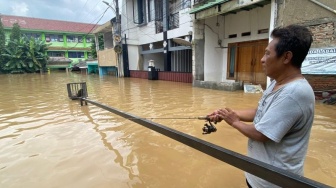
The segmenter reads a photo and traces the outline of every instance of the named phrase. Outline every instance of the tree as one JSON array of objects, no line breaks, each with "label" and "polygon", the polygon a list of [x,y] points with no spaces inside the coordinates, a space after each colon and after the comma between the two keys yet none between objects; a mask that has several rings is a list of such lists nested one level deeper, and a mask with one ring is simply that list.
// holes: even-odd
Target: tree
[{"label": "tree", "polygon": [[[10,41],[20,41],[21,37],[21,31],[20,27],[18,23],[14,23],[11,31],[10,37]],[[14,45],[14,43],[8,43],[8,48],[16,48],[12,45]]]},{"label": "tree", "polygon": [[24,44],[25,42],[26,49],[24,49],[26,58],[25,61],[27,65],[26,71],[29,72],[34,72],[39,71],[37,70],[44,71],[46,68],[46,66],[48,58],[47,51],[50,44],[46,44],[45,41],[40,40],[42,39],[36,39],[32,38],[28,39],[27,37],[23,37],[23,40],[25,40]]},{"label": "tree", "polygon": [[1,16],[0,19],[0,52],[1,52],[5,49],[6,43],[5,33],[3,24],[1,20]]},{"label": "tree", "polygon": [[6,46],[6,40],[4,28],[3,24],[1,20],[1,15],[0,18],[0,73],[3,72],[3,68],[4,64],[3,62],[4,60],[4,56],[3,58],[2,54],[5,50]]},{"label": "tree", "polygon": [[2,55],[4,58],[5,56],[6,61],[4,61],[4,65],[3,69],[8,72],[13,73],[22,73],[26,72],[24,70],[26,67],[27,66],[24,60],[25,60],[24,53],[23,48],[24,50],[24,45],[23,40],[13,40],[15,41],[10,41],[8,42],[8,46],[5,50],[5,51]]},{"label": "tree", "polygon": [[25,73],[23,72],[31,73],[35,72],[39,70],[42,71],[46,69],[47,59],[48,61],[47,50],[49,45],[40,39],[29,38],[21,34],[20,26],[16,22],[13,26],[8,43],[1,52],[2,64],[1,62],[3,72],[16,73]]},{"label": "tree", "polygon": [[13,47],[9,48],[6,48],[3,55],[6,59],[4,66],[4,70],[11,73],[25,73],[23,72],[31,73],[35,72],[39,70],[41,71],[46,69],[46,66],[48,58],[46,51],[47,51],[49,45],[40,39],[28,38],[25,36],[18,40],[9,41],[9,45]]},{"label": "tree", "polygon": [[21,37],[21,29],[19,24],[18,23],[14,23],[12,29],[10,36],[10,40],[19,40]]},{"label": "tree", "polygon": [[[92,58],[97,58],[96,44],[94,40],[91,44],[91,50]],[[103,35],[101,34],[100,33],[98,37],[99,49],[104,49],[104,44]]]}]

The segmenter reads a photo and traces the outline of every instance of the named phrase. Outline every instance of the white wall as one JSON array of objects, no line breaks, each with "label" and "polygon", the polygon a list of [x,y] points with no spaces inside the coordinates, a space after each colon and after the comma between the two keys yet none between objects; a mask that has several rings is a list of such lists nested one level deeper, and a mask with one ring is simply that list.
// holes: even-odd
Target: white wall
[{"label": "white wall", "polygon": [[223,62],[223,52],[219,45],[218,46],[218,41],[220,38],[220,34],[223,29],[223,25],[216,26],[217,18],[218,17],[211,17],[213,18],[206,19],[205,22],[205,28],[204,26],[205,34],[205,43],[204,64],[204,80],[207,81],[220,81],[222,76]]},{"label": "white wall", "polygon": [[[222,47],[227,47],[229,43],[233,43],[238,42],[265,39],[269,39],[269,34],[258,34],[258,30],[263,29],[270,28],[271,6],[270,4],[263,7],[256,8],[249,11],[241,11],[236,14],[232,14],[225,16],[212,17],[205,20],[205,60],[204,81],[215,81],[219,82],[228,81],[232,80],[226,80],[227,64],[227,56],[228,48],[215,48],[220,46],[218,44],[218,39],[222,40]],[[244,32],[251,32],[251,36],[240,36]],[[229,38],[227,37],[232,34],[237,34],[237,38]],[[217,21],[219,26],[216,25]]]},{"label": "white wall", "polygon": [[145,54],[143,55],[140,54],[139,47],[135,45],[128,45],[128,49],[129,65],[129,69],[132,70],[148,70],[149,60],[154,60],[155,68],[160,69],[162,72],[164,69],[164,61],[163,63],[164,58],[164,54],[162,53]]},{"label": "white wall", "polygon": [[[129,66],[129,70],[141,70],[142,67],[142,59],[139,57],[138,46],[134,45],[128,45],[128,50]],[[139,67],[139,63],[140,65],[141,67]]]},{"label": "white wall", "polygon": [[163,35],[162,33],[156,34],[155,31],[155,22],[153,21],[140,25],[134,23],[133,18],[133,5],[131,0],[127,0],[129,1],[123,1],[122,11],[121,26],[123,34],[122,34],[124,38],[125,33],[126,35],[128,45],[129,44],[140,45],[163,40]]},{"label": "white wall", "polygon": [[156,69],[160,69],[162,72],[164,69],[164,61],[163,63],[164,58],[164,54],[162,53],[155,53],[151,54],[147,54],[143,55],[144,63],[143,62],[144,67],[143,65],[144,70],[147,70],[149,64],[149,60],[154,60],[154,64]]},{"label": "white wall", "polygon": [[[163,64],[164,57],[164,53],[158,53],[141,55],[139,50],[141,45],[147,44],[155,42],[163,41],[163,33],[156,34],[155,27],[155,21],[153,21],[140,25],[133,23],[133,7],[132,0],[124,0],[121,9],[121,23],[122,37],[124,37],[126,33],[127,44],[129,45],[128,49],[129,57],[129,66],[130,70],[147,70],[149,60],[154,60],[156,68],[161,68],[159,69],[164,70],[164,62]],[[168,31],[167,36],[169,39],[188,35],[192,28],[191,16],[188,12],[191,8],[187,8],[179,11],[180,19],[179,17],[180,27],[173,30]],[[145,8],[148,8],[147,4]]]},{"label": "white wall", "polygon": [[[142,25],[135,24],[133,21],[133,7],[132,0],[124,0],[122,4],[121,12],[122,12],[121,22],[122,36],[126,35],[128,45],[129,44],[139,45],[146,44],[163,40],[163,33],[155,34],[155,22],[153,21],[146,23]],[[179,16],[180,16],[179,20],[180,24],[179,28],[172,30],[168,31],[168,39],[188,35],[188,31],[192,31],[192,27],[191,16],[188,12],[191,8],[187,8],[179,11]],[[147,4],[145,8],[148,8]]]},{"label": "white wall", "polygon": [[190,14],[187,12],[191,9],[189,8],[178,11],[180,12],[179,13],[179,28],[178,28],[171,30],[168,31],[167,36],[168,39],[175,38],[188,35],[189,35],[190,30],[192,33],[193,29],[193,28],[191,16],[194,16]]}]

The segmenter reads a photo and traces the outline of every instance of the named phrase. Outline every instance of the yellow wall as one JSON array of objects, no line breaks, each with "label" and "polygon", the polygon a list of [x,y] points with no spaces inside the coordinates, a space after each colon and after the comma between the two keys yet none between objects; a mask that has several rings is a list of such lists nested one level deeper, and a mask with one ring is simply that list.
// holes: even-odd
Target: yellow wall
[{"label": "yellow wall", "polygon": [[98,54],[98,62],[99,66],[117,66],[117,56],[114,50],[115,49],[105,49],[107,50],[99,51]]}]

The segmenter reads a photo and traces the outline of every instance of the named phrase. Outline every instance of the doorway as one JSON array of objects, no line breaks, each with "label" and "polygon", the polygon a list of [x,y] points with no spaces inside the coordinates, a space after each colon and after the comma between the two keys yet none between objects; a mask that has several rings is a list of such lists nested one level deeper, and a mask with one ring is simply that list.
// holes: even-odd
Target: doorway
[{"label": "doorway", "polygon": [[245,83],[249,83],[257,85],[260,84],[264,90],[266,87],[266,83],[267,79],[262,67],[261,60],[264,54],[266,48],[268,44],[268,39],[262,39],[264,40],[250,41],[245,42],[233,43],[229,44],[228,61],[228,79],[234,79],[237,81],[242,81]]}]

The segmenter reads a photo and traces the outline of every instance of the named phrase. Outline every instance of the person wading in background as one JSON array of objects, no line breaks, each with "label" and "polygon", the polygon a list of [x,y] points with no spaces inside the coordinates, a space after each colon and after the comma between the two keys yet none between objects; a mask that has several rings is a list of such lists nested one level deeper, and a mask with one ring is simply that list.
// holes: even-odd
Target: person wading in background
[{"label": "person wading in background", "polygon": [[[289,25],[291,26],[277,28],[273,30],[271,34],[272,40],[267,47],[261,62],[266,75],[272,79],[271,83],[264,93],[258,104],[257,108],[246,110],[233,110],[229,108],[222,108],[208,115],[211,121],[216,122],[224,121],[248,137],[248,156],[288,171],[301,175],[303,175],[303,168],[308,146],[311,129],[313,123],[315,102],[314,93],[310,85],[301,73],[301,66],[309,50],[313,40],[311,32],[307,28],[297,25]],[[279,187],[271,183],[246,172],[245,174],[247,183],[249,187],[259,188],[264,187]],[[244,122],[253,122],[252,124]]]}]

